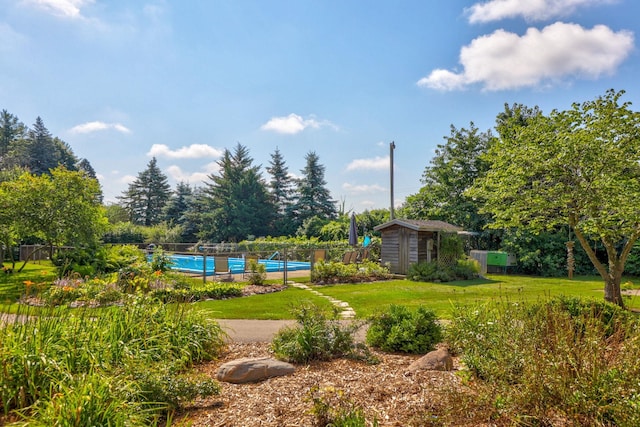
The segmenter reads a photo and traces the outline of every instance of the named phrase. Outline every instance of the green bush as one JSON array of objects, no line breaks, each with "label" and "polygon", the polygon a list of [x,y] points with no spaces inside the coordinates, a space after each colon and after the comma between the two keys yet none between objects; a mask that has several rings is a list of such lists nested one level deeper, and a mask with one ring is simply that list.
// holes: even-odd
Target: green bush
[{"label": "green bush", "polygon": [[160,248],[156,248],[153,253],[151,260],[151,270],[155,272],[159,271],[163,273],[169,270],[174,263],[169,255],[165,251]]},{"label": "green bush", "polygon": [[314,305],[301,305],[293,311],[298,324],[294,327],[286,327],[281,329],[274,338],[271,345],[276,357],[294,363],[307,363],[313,361],[319,361],[342,357],[347,357],[359,359],[371,357],[365,348],[355,344],[354,334],[362,325],[356,322],[344,325],[336,319],[336,313],[330,318],[318,307]]},{"label": "green bush", "polygon": [[434,349],[436,344],[442,340],[443,332],[434,312],[422,306],[418,307],[415,312],[411,312],[407,307],[400,305],[391,305],[387,311],[373,315],[370,319],[371,323],[366,335],[366,340],[369,345],[389,352],[401,352],[417,354],[424,354]]},{"label": "green bush", "polygon": [[455,265],[451,266],[440,263],[436,261],[415,263],[410,265],[407,274],[407,279],[414,281],[425,282],[447,282],[455,280],[468,280],[477,277],[480,271],[480,266],[477,261],[469,258],[461,258],[456,261]]},{"label": "green bush", "polygon": [[192,302],[207,299],[213,299],[218,300],[242,296],[242,285],[229,283],[207,282],[206,283],[187,289],[181,288],[177,289],[168,287],[155,289],[150,292],[151,296],[165,303],[178,302]]},{"label": "green bush", "polygon": [[311,274],[311,282],[324,284],[329,283],[353,283],[388,279],[390,275],[388,269],[374,262],[365,259],[361,264],[345,264],[341,262],[329,262],[321,261],[316,264]]},{"label": "green bush", "polygon": [[264,285],[267,277],[266,270],[266,265],[252,259],[248,261],[248,269],[247,280],[250,285]]},{"label": "green bush", "polygon": [[128,366],[126,370],[131,381],[135,386],[133,394],[129,394],[129,400],[145,402],[162,402],[165,410],[175,410],[199,397],[205,397],[219,394],[221,389],[218,383],[205,374],[196,374],[192,372],[181,372],[173,367],[171,361],[151,364],[140,364],[132,366]]},{"label": "green bush", "polygon": [[[499,424],[518,424],[525,419],[528,425],[546,425],[551,420],[562,420],[564,425],[631,426],[640,425],[640,395],[637,390],[640,367],[637,362],[640,355],[640,329],[636,318],[607,304],[563,298],[540,303],[528,304],[501,303],[477,307],[457,308],[451,323],[447,328],[448,341],[452,349],[460,354],[463,362],[479,381],[474,381],[475,400]],[[471,408],[468,412],[479,412],[478,408]]]}]

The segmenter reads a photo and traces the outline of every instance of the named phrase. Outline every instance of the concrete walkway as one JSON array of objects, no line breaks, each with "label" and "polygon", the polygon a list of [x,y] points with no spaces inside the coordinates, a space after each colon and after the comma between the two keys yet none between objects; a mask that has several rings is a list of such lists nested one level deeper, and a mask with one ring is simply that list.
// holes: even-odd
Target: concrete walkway
[{"label": "concrete walkway", "polygon": [[[221,319],[216,320],[228,335],[228,341],[238,343],[271,342],[278,331],[284,327],[297,325],[296,320],[262,320],[240,319]],[[358,342],[364,342],[366,337],[367,324],[355,333],[355,340]],[[341,322],[347,323],[351,322],[351,320],[342,320]]]},{"label": "concrete walkway", "polygon": [[[295,320],[260,320],[238,319],[220,319],[218,322],[225,332],[229,335],[229,339],[234,342],[248,343],[253,342],[271,342],[273,338],[279,330],[287,326],[294,326],[297,324]],[[310,292],[319,297],[325,298],[340,310],[339,317],[343,322],[349,322],[353,320],[356,314],[349,304],[326,295],[304,284],[292,282],[289,282],[290,285]],[[356,340],[360,341],[364,341],[366,331],[366,327],[356,333]]]}]

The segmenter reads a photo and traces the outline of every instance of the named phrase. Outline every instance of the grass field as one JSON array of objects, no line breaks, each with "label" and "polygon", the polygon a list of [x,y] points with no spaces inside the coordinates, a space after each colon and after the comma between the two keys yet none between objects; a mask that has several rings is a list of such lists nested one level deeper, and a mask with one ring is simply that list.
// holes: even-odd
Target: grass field
[{"label": "grass field", "polygon": [[[358,284],[345,284],[313,287],[323,294],[348,303],[355,310],[358,317],[364,318],[391,304],[397,304],[413,307],[423,305],[434,311],[441,318],[450,318],[452,306],[459,304],[475,304],[493,301],[534,301],[561,295],[603,299],[603,282],[599,276],[577,277],[573,279],[536,277],[511,275],[488,275],[486,279],[443,283],[428,283],[397,280]],[[307,291],[292,287],[284,291],[241,298],[198,302],[196,306],[208,312],[211,317],[225,319],[292,319],[292,308],[303,302],[310,302],[328,309],[332,308],[328,301]],[[25,289],[24,282],[32,282],[34,292],[40,283],[51,283],[55,276],[55,270],[50,263],[29,263],[20,274],[0,274],[0,304],[4,312],[14,312],[19,309],[15,301]],[[626,307],[640,310],[640,296],[625,298]],[[633,288],[640,289],[640,279],[624,278],[623,282],[633,282]],[[309,283],[308,278],[298,278],[298,282]]]},{"label": "grass field", "polygon": [[[508,275],[490,275],[485,279],[444,283],[427,283],[398,280],[358,284],[345,284],[313,287],[323,294],[348,303],[356,311],[358,318],[364,318],[391,304],[399,304],[411,307],[424,305],[435,312],[441,318],[450,318],[452,306],[458,304],[480,304],[492,301],[505,301],[518,302],[541,300],[560,295],[599,299],[603,299],[603,281],[597,276],[577,277],[572,280],[560,278],[548,278]],[[257,295],[247,298],[218,301],[209,301],[197,304],[202,308],[212,312],[213,317],[225,318],[284,319],[291,318],[290,308],[297,303],[307,300],[327,306],[327,301],[308,292],[293,287],[281,292],[264,295]],[[625,302],[629,308],[640,308],[640,297],[629,297]],[[638,287],[638,280],[633,286]]]}]

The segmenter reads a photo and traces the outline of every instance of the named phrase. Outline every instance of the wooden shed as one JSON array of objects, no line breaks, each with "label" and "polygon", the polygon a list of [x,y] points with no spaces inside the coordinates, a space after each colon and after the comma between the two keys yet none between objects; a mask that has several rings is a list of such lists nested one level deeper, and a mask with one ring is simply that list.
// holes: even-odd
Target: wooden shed
[{"label": "wooden shed", "polygon": [[381,257],[382,264],[388,265],[391,273],[400,274],[406,274],[410,264],[425,261],[434,261],[439,259],[438,251],[441,233],[456,233],[463,230],[462,228],[439,220],[415,220],[395,219],[389,222],[374,227],[375,231],[380,231],[382,236]]}]

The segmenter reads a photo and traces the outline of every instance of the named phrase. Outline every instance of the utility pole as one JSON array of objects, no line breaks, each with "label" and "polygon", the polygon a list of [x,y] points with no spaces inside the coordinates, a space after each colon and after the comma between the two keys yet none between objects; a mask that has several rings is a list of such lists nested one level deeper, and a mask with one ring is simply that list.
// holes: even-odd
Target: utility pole
[{"label": "utility pole", "polygon": [[395,143],[392,141],[390,144],[390,220],[394,220],[395,215],[394,214],[394,155]]}]

